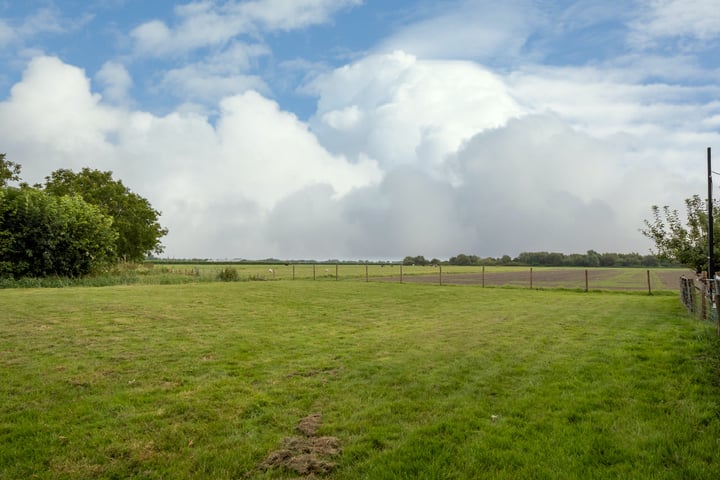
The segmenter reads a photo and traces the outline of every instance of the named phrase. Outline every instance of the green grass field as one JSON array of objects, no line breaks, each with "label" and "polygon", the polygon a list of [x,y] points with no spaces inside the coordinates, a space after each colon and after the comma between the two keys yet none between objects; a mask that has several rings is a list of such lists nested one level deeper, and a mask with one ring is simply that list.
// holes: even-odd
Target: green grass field
[{"label": "green grass field", "polygon": [[[0,291],[0,479],[149,478],[331,478],[335,479],[614,478],[720,478],[720,345],[713,325],[689,319],[675,295],[506,289],[385,283],[277,281],[50,289],[8,289]],[[297,425],[310,419],[315,427],[300,432]]]}]

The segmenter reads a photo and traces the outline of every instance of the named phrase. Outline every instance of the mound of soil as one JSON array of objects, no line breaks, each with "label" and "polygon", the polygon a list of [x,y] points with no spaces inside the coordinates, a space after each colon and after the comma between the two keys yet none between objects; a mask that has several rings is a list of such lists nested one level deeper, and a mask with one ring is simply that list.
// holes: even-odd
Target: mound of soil
[{"label": "mound of soil", "polygon": [[274,468],[284,468],[302,476],[310,477],[316,475],[324,475],[330,473],[336,465],[328,459],[342,453],[339,438],[328,436],[317,437],[316,434],[320,426],[322,418],[321,414],[311,414],[301,420],[296,428],[299,432],[304,433],[303,437],[298,436],[288,437],[283,440],[279,449],[271,452],[260,466],[261,469],[268,470]]}]

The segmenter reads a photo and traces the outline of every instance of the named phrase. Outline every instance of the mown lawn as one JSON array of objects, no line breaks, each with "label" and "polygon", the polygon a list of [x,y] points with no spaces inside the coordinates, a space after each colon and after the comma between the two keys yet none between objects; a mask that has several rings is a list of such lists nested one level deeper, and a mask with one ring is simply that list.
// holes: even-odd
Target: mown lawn
[{"label": "mown lawn", "polygon": [[[280,281],[88,288],[0,290],[0,478],[294,478],[310,476],[344,479],[419,478],[720,478],[720,346],[713,326],[687,318],[676,295],[649,295],[352,282]],[[299,422],[312,418],[318,431],[298,432]],[[299,442],[314,451],[304,456],[294,449]]]}]

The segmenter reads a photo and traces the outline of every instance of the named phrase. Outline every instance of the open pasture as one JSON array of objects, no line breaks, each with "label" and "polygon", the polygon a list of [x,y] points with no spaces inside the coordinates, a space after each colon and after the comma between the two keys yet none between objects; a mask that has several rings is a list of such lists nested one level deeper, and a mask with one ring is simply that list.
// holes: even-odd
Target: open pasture
[{"label": "open pasture", "polygon": [[[265,280],[298,280],[303,279],[326,280],[344,280],[437,283],[496,286],[510,286],[528,288],[543,288],[585,289],[587,271],[587,285],[589,290],[612,290],[647,291],[649,270],[651,291],[678,291],[680,275],[692,275],[689,270],[681,268],[661,268],[657,269],[629,268],[536,267],[500,266],[455,266],[451,265],[437,266],[404,266],[389,264],[279,264],[275,265],[257,264],[229,264],[201,263],[197,264],[159,264],[154,266],[155,274],[183,275],[203,280],[215,279],[224,268],[236,269],[240,279]],[[152,283],[152,275],[147,280]]]},{"label": "open pasture", "polygon": [[0,478],[334,478],[339,479],[422,478],[720,478],[720,380],[720,346],[712,325],[688,319],[675,295],[506,289],[389,283],[281,281],[85,288],[0,290],[0,397]]}]

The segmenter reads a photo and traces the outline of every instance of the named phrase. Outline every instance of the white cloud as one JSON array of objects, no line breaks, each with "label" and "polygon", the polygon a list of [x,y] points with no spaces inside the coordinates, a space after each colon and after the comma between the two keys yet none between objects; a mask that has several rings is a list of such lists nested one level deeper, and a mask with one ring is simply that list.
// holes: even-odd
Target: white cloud
[{"label": "white cloud", "polygon": [[48,9],[41,9],[28,16],[21,21],[11,23],[6,20],[0,18],[0,48],[21,45],[28,40],[37,35],[43,33],[60,33],[65,30],[61,25],[61,21],[57,14]]},{"label": "white cloud", "polygon": [[244,92],[251,89],[265,93],[269,93],[270,89],[261,77],[243,73],[249,70],[256,58],[270,53],[267,47],[263,45],[250,45],[234,42],[223,51],[206,56],[202,62],[191,63],[169,70],[163,74],[160,86],[175,95],[186,100],[201,101],[207,104],[217,104],[223,97]]},{"label": "white cloud", "polygon": [[688,37],[701,41],[706,41],[717,38],[720,34],[720,9],[716,0],[642,0],[640,10],[642,14],[638,19],[630,23],[631,31],[630,41],[634,46],[645,47],[654,46],[658,40],[677,37]]},{"label": "white cloud", "polygon": [[400,165],[421,164],[428,170],[442,168],[443,156],[455,152],[462,142],[483,129],[499,127],[522,111],[498,77],[474,63],[461,61],[439,61],[421,60],[400,51],[391,54],[370,56],[319,77],[306,89],[319,95],[317,112],[311,120],[313,130],[324,144],[334,151],[353,157],[363,153],[378,160],[384,168]]},{"label": "white cloud", "polygon": [[26,18],[22,24],[17,27],[17,33],[23,38],[29,38],[42,33],[61,33],[65,31],[67,27],[63,25],[66,22],[56,11],[49,9],[41,9]]},{"label": "white cloud", "polygon": [[260,236],[265,218],[278,202],[295,192],[318,185],[332,192],[332,198],[339,198],[355,189],[381,181],[381,174],[376,163],[368,158],[352,163],[325,150],[302,122],[293,115],[280,110],[277,104],[255,92],[229,97],[222,101],[217,125],[213,126],[205,116],[192,113],[172,113],[164,117],[107,106],[90,88],[90,83],[83,71],[49,56],[31,61],[21,81],[13,87],[11,96],[0,104],[0,144],[12,159],[23,165],[23,178],[30,183],[41,181],[44,176],[59,168],[79,169],[85,166],[112,171],[135,191],[148,198],[163,214],[162,221],[172,232],[167,240],[168,254],[176,256],[268,256],[267,243]]},{"label": "white cloud", "polygon": [[508,77],[514,95],[522,99],[523,104],[538,112],[550,112],[578,129],[610,142],[621,142],[626,148],[626,157],[649,169],[660,169],[671,175],[691,181],[698,178],[698,170],[694,169],[694,153],[718,140],[718,133],[704,120],[720,113],[720,106],[716,100],[720,94],[720,88],[713,82],[691,86],[668,83],[643,83],[638,69],[607,65],[600,67],[536,67],[519,70]]},{"label": "white cloud", "polygon": [[103,97],[111,102],[120,103],[125,103],[128,99],[128,94],[133,82],[132,78],[123,64],[111,61],[107,61],[95,75],[96,80],[104,86]]},{"label": "white cloud", "polygon": [[237,14],[259,23],[269,30],[290,30],[327,22],[333,14],[340,10],[363,4],[362,0],[255,0],[236,4],[234,9]]},{"label": "white cloud", "polygon": [[175,12],[179,20],[178,25],[170,27],[159,19],[147,22],[135,28],[131,33],[138,53],[150,56],[176,55],[190,50],[212,46],[221,46],[239,35],[254,35],[259,30],[290,30],[327,22],[336,11],[361,4],[361,0],[255,0],[253,1],[229,1],[218,5],[209,1],[202,1],[176,7]]},{"label": "white cloud", "polygon": [[23,165],[23,169],[35,182],[50,172],[43,169],[41,163],[46,162],[71,168],[80,167],[82,161],[88,158],[106,159],[110,154],[106,140],[107,133],[116,128],[119,120],[114,112],[101,104],[99,95],[90,93],[90,83],[82,70],[64,64],[56,58],[39,57],[30,62],[21,81],[12,88],[10,98],[0,104],[0,129],[2,136],[1,142],[9,152],[19,149],[21,153],[16,160]]},{"label": "white cloud", "polygon": [[402,50],[421,58],[448,59],[490,58],[501,57],[506,60],[517,56],[529,36],[537,25],[545,21],[542,12],[532,0],[523,0],[512,2],[502,2],[465,0],[461,2],[450,2],[437,6],[438,13],[427,18],[402,26],[392,35],[381,42],[378,51],[383,52]]},{"label": "white cloud", "polygon": [[173,52],[172,44],[174,40],[171,32],[164,22],[158,20],[154,20],[145,23],[135,28],[130,34],[136,43],[136,47],[140,53],[147,55],[164,55]]}]

